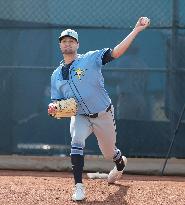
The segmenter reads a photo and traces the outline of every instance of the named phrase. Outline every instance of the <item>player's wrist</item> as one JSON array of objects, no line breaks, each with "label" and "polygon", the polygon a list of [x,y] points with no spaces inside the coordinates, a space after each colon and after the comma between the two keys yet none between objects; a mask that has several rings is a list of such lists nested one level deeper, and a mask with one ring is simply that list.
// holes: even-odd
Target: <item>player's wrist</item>
[{"label": "player's wrist", "polygon": [[138,27],[135,27],[132,32],[136,34],[136,35],[142,30]]}]

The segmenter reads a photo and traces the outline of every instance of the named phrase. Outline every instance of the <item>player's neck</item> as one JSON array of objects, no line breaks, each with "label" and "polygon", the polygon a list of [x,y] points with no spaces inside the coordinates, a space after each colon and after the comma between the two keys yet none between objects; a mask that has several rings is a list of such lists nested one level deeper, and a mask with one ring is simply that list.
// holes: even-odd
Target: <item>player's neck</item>
[{"label": "player's neck", "polygon": [[70,54],[62,56],[64,57],[64,62],[65,64],[69,64],[74,61],[77,57],[79,55],[75,54],[69,55]]}]

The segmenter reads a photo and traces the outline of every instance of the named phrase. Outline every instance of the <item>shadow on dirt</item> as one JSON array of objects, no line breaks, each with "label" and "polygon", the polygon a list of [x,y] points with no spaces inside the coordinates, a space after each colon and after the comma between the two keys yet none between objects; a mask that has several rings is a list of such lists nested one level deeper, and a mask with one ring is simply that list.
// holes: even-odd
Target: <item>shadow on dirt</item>
[{"label": "shadow on dirt", "polygon": [[[115,186],[119,187],[118,191],[113,193],[114,194],[110,194],[106,199],[102,201],[96,200],[96,197],[94,201],[87,201],[85,200],[81,202],[76,202],[77,204],[90,205],[126,205],[128,204],[126,200],[125,199],[126,194],[127,196],[127,192],[129,188],[129,186],[125,186],[120,184],[115,184],[110,186]],[[97,192],[96,194],[98,194]]]}]

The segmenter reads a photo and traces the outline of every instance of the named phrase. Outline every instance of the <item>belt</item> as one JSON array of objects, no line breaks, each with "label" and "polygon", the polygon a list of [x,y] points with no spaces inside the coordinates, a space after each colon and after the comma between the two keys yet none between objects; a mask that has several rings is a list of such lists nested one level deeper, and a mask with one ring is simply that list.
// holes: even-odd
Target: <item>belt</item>
[{"label": "belt", "polygon": [[[100,113],[96,113],[92,114],[84,114],[84,115],[89,117],[92,118],[97,118],[99,114]],[[107,107],[106,112],[108,112],[111,108],[111,104]]]}]

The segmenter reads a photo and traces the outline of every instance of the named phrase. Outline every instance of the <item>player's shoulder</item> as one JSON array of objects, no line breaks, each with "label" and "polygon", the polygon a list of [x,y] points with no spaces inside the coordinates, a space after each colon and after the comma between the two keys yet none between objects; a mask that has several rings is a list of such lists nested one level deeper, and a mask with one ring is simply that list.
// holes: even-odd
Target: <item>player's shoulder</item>
[{"label": "player's shoulder", "polygon": [[88,55],[97,55],[105,52],[111,48],[101,48],[103,49],[98,49],[93,51],[89,51],[85,54]]},{"label": "player's shoulder", "polygon": [[82,61],[87,59],[93,55],[94,51],[89,51],[87,52],[82,54],[78,54],[78,60],[82,60]]},{"label": "player's shoulder", "polygon": [[53,78],[57,75],[58,75],[61,69],[61,65],[60,65],[56,68],[55,68],[51,76]]},{"label": "player's shoulder", "polygon": [[108,50],[105,48],[101,49],[99,49],[88,51],[80,56],[82,57],[80,58],[86,58],[96,56],[102,53],[103,53],[104,50]]},{"label": "player's shoulder", "polygon": [[85,58],[87,56],[90,56],[95,54],[100,51],[98,50],[98,48],[97,50],[89,51],[84,54]]}]

